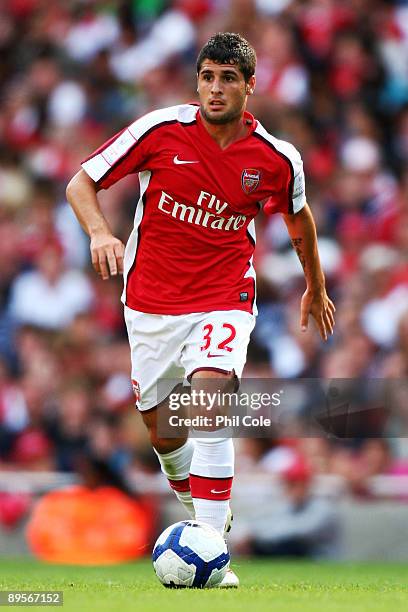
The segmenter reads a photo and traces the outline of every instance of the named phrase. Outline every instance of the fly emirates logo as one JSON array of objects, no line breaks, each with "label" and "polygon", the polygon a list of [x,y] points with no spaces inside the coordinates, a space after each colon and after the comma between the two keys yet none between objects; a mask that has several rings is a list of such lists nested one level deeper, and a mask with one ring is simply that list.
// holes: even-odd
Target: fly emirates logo
[{"label": "fly emirates logo", "polygon": [[[189,205],[178,202],[166,192],[162,191],[158,206],[159,210],[181,221],[205,227],[227,231],[233,230],[237,231],[245,225],[246,219],[246,215],[232,215],[227,217],[221,216],[229,204],[226,202],[221,203],[214,195],[204,191],[201,191],[196,203]],[[202,208],[204,204],[207,208]]]}]

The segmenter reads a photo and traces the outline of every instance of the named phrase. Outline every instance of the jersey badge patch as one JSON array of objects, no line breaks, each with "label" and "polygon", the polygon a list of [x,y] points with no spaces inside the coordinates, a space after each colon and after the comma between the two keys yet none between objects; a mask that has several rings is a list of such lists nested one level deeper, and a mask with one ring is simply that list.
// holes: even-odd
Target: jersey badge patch
[{"label": "jersey badge patch", "polygon": [[132,386],[135,398],[135,402],[140,404],[141,398],[140,386],[137,380],[132,379]]},{"label": "jersey badge patch", "polygon": [[261,176],[261,172],[256,169],[250,168],[248,169],[244,169],[241,176],[241,185],[244,192],[248,195],[253,192],[258,188]]}]

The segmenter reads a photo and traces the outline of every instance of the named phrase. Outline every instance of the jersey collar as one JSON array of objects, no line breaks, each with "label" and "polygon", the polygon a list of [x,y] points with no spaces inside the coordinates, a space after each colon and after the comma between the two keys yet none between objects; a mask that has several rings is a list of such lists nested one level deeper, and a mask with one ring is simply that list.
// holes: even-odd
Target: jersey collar
[{"label": "jersey collar", "polygon": [[248,133],[243,137],[227,146],[225,149],[221,149],[221,148],[217,143],[211,136],[206,129],[203,123],[200,112],[200,108],[198,108],[196,115],[197,124],[200,134],[200,136],[203,140],[211,149],[215,150],[219,154],[225,153],[229,151],[232,147],[245,141],[250,137],[257,126],[257,121],[252,114],[247,111],[245,111],[242,119],[243,123],[248,127]]}]

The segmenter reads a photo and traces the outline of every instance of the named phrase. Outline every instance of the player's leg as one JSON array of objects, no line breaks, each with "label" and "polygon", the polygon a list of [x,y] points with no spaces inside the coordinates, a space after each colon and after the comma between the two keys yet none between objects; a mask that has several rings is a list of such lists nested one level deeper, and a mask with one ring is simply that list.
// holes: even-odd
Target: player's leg
[{"label": "player's leg", "polygon": [[[195,449],[191,465],[190,481],[196,519],[210,524],[224,535],[231,525],[232,516],[229,503],[234,472],[234,448],[230,430],[224,427],[218,428],[213,424],[217,416],[225,416],[225,407],[217,406],[208,410],[205,399],[201,408],[196,411],[202,416],[209,415],[213,425],[203,426],[206,431],[196,431]],[[213,397],[233,393],[237,386],[237,378],[234,371],[228,372],[205,370],[197,370],[192,377],[192,391],[199,391],[204,390]],[[221,588],[238,588],[240,579],[230,567],[219,586]]]},{"label": "player's leg", "polygon": [[168,411],[168,400],[166,399],[157,407],[141,414],[148,431],[153,448],[158,458],[163,474],[167,477],[169,484],[178,499],[183,505],[187,511],[190,517],[194,518],[195,512],[191,494],[189,477],[190,471],[190,467],[195,445],[194,440],[188,437],[188,430],[179,427],[177,433],[178,438],[166,438],[158,435],[158,419],[162,418],[165,419]]},{"label": "player's leg", "polygon": [[[229,504],[234,473],[234,452],[233,441],[229,432],[225,427],[217,428],[214,424],[215,415],[219,413],[216,407],[209,408],[205,401],[200,407],[196,405],[195,414],[207,418],[212,425],[201,428],[203,437],[200,436],[200,425],[195,430],[195,447],[190,470],[190,485],[196,519],[208,523],[223,534],[226,524],[229,511]],[[204,390],[215,398],[220,395],[234,392],[236,385],[236,379],[235,372],[227,372],[203,370],[198,370],[193,375],[191,381],[192,391],[199,392]]]},{"label": "player's leg", "polygon": [[169,408],[167,397],[173,389],[176,380],[183,380],[184,370],[179,363],[183,329],[182,320],[175,326],[175,317],[156,315],[134,311],[125,306],[125,317],[131,353],[132,381],[135,394],[135,402],[149,433],[153,448],[159,460],[162,469],[177,497],[183,504],[190,516],[194,516],[194,509],[189,486],[189,470],[195,442],[187,439],[188,429],[178,428],[176,437],[158,435],[158,426],[162,417],[163,423],[168,420]]},{"label": "player's leg", "polygon": [[[242,311],[217,311],[195,315],[194,324],[182,355],[182,362],[192,382],[192,392],[208,388],[213,395],[235,392],[237,380],[241,375],[245,362],[248,342],[255,322],[253,315]],[[195,447],[191,466],[190,483],[197,520],[203,520],[223,533],[229,509],[229,502],[234,471],[234,454],[233,441],[226,432],[225,425],[221,425],[219,431],[202,437],[195,432]],[[210,414],[205,406],[201,407],[202,416]],[[192,410],[198,408],[191,406]]]}]

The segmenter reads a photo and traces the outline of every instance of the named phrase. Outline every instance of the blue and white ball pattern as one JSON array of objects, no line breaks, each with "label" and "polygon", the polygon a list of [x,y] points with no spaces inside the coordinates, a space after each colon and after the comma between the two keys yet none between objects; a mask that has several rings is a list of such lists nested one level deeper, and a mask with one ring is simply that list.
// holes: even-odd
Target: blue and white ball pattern
[{"label": "blue and white ball pattern", "polygon": [[206,523],[190,520],[176,523],[165,529],[156,542],[152,554],[153,564],[157,577],[164,586],[177,588],[184,587],[193,587],[200,588],[217,586],[223,579],[229,566],[230,558],[226,543],[220,533]]}]

